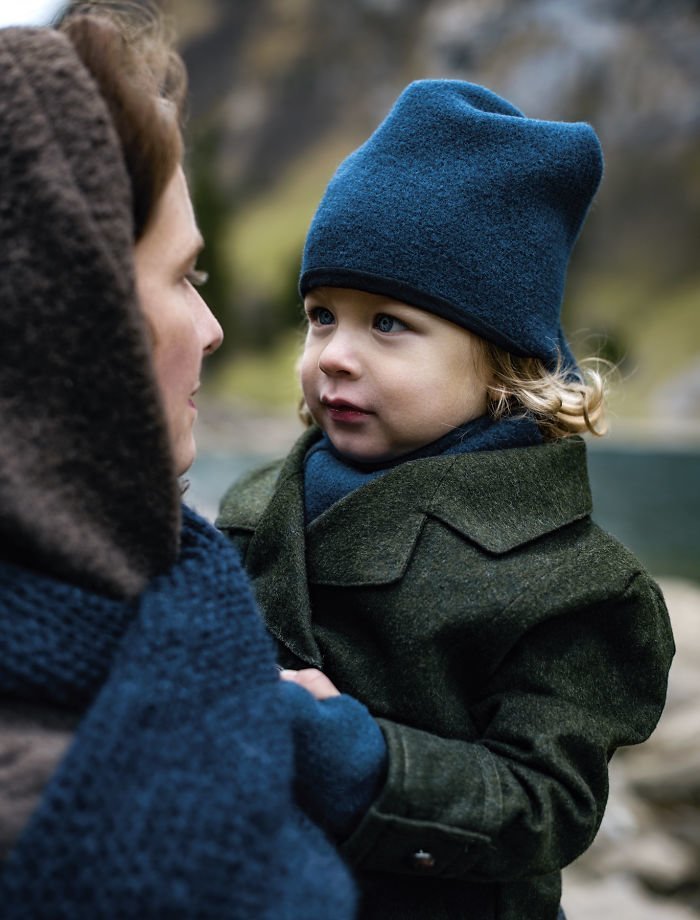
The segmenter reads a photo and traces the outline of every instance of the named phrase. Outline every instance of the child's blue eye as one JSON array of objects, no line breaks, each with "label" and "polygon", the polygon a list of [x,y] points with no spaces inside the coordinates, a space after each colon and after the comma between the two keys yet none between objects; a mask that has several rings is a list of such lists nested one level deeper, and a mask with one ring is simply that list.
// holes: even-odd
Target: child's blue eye
[{"label": "child's blue eye", "polygon": [[322,307],[315,307],[309,313],[311,321],[323,326],[332,325],[335,321],[334,316],[330,310]]},{"label": "child's blue eye", "polygon": [[398,332],[408,329],[407,325],[400,320],[387,314],[379,314],[375,317],[374,326],[379,332],[386,333]]}]

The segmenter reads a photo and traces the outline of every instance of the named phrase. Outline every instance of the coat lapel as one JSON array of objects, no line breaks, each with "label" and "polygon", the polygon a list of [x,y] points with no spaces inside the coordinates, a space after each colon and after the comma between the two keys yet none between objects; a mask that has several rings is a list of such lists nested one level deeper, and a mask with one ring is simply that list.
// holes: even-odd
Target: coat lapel
[{"label": "coat lapel", "polygon": [[591,496],[587,473],[585,444],[579,437],[573,437],[535,447],[472,453],[458,457],[443,480],[441,488],[435,495],[428,512],[491,553],[501,554],[589,515],[592,507]]},{"label": "coat lapel", "polygon": [[584,443],[578,437],[536,447],[480,452],[410,461],[343,498],[320,516],[307,529],[307,571],[311,583],[332,586],[357,586],[395,582],[403,576],[427,519],[438,519],[467,539],[493,554],[501,554],[591,514],[591,499],[586,468]]},{"label": "coat lapel", "polygon": [[583,440],[572,438],[536,447],[443,456],[408,462],[344,497],[305,528],[303,476],[303,458],[320,434],[313,428],[299,439],[282,467],[268,507],[249,516],[242,505],[228,526],[253,531],[245,562],[270,630],[296,657],[318,668],[323,662],[314,636],[308,584],[355,587],[395,583],[405,572],[427,521],[435,518],[490,553],[501,554],[591,514],[591,502]]},{"label": "coat lapel", "polygon": [[[357,586],[395,582],[403,576],[425,521],[427,511],[435,491],[439,491],[441,478],[451,466],[451,462],[434,467],[434,461],[423,460],[404,464],[346,496],[313,521],[307,530],[307,562],[310,581],[315,584]],[[426,478],[426,464],[430,464],[430,478]]]}]

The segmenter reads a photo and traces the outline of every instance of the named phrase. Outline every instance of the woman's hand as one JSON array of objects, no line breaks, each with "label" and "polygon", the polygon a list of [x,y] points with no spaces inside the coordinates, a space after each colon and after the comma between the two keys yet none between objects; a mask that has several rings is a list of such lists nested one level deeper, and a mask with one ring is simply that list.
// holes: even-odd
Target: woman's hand
[{"label": "woman's hand", "polygon": [[326,676],[316,669],[282,671],[280,689],[292,727],[295,748],[296,768],[295,786],[299,803],[309,816],[323,827],[336,840],[346,839],[362,819],[384,783],[388,754],[383,734],[377,722],[364,705],[354,698],[340,693]]},{"label": "woman's hand", "polygon": [[322,700],[341,695],[339,691],[329,678],[319,670],[314,668],[299,670],[285,669],[280,672],[280,678],[287,681],[298,684],[308,691],[316,700]]}]

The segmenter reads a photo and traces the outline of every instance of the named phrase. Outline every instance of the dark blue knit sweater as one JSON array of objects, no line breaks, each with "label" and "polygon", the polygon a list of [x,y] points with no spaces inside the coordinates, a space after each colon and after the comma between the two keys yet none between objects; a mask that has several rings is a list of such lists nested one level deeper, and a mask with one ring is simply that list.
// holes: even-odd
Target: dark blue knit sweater
[{"label": "dark blue knit sweater", "polygon": [[185,508],[180,559],[170,572],[156,579],[139,599],[130,603],[111,600],[4,562],[0,563],[0,693],[4,699],[66,707],[84,714],[70,750],[45,790],[41,803],[3,866],[0,881],[3,918],[225,918],[243,920],[352,917],[355,899],[351,881],[329,843],[292,803],[293,749],[288,700],[281,690],[271,651],[236,555],[225,539]]}]

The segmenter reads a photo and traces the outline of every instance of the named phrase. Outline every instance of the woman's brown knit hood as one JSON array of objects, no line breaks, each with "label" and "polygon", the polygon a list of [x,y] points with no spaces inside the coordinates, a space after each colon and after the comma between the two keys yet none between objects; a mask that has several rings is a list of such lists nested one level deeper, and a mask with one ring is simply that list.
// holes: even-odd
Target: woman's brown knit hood
[{"label": "woman's brown knit hood", "polygon": [[167,568],[176,557],[179,526],[179,493],[151,364],[145,326],[135,292],[130,188],[115,132],[97,88],[65,36],[52,29],[13,28],[0,30],[0,404],[0,552],[6,558],[112,594],[131,596],[154,574]]}]

